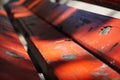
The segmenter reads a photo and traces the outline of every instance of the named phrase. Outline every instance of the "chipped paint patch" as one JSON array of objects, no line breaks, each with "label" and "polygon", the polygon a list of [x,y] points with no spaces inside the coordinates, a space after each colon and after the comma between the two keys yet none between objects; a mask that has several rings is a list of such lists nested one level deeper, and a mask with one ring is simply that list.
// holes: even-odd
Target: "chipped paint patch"
[{"label": "chipped paint patch", "polygon": [[104,64],[98,68],[101,70],[107,67],[107,66],[108,65]]},{"label": "chipped paint patch", "polygon": [[110,80],[109,75],[107,72],[101,71],[96,72],[92,73],[92,77],[93,76],[98,79],[95,80]]},{"label": "chipped paint patch", "polygon": [[25,59],[25,58],[15,53],[10,51],[7,51],[4,53],[12,57],[17,58]]},{"label": "chipped paint patch", "polygon": [[10,56],[17,58],[18,58],[22,57],[20,56],[19,55],[15,53],[10,51],[6,51],[5,53]]},{"label": "chipped paint patch", "polygon": [[72,54],[69,54],[62,56],[62,59],[65,60],[73,60],[77,58],[76,55]]},{"label": "chipped paint patch", "polygon": [[68,51],[68,50],[66,46],[62,44],[57,45],[54,49],[60,49],[66,52]]},{"label": "chipped paint patch", "polygon": [[115,65],[115,61],[110,61],[110,64]]},{"label": "chipped paint patch", "polygon": [[97,71],[93,72],[92,75],[93,76],[98,79],[95,80],[110,80],[109,73],[106,71],[105,70],[108,66],[106,64],[102,64],[101,66],[97,68]]},{"label": "chipped paint patch", "polygon": [[111,26],[108,26],[104,27],[102,30],[101,28],[100,35],[107,35],[110,31],[112,27]]},{"label": "chipped paint patch", "polygon": [[104,72],[95,72],[91,75],[97,76],[95,77],[100,76],[108,76],[108,73]]}]

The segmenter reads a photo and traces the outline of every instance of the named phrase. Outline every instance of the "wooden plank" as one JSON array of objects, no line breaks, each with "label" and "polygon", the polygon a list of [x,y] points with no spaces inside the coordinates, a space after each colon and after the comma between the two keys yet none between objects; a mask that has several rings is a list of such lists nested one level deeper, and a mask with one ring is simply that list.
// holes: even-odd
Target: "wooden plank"
[{"label": "wooden plank", "polygon": [[[53,10],[51,7],[51,14],[47,15],[47,17],[42,15],[48,14],[47,13],[47,12],[41,15],[42,14],[39,14],[40,11],[36,12],[38,11],[35,12],[36,14],[44,19],[50,23],[51,23],[56,26],[60,30],[66,33],[73,38],[80,44],[84,46],[84,48],[86,48],[90,51],[95,55],[99,57],[108,64],[112,66],[118,70],[120,73],[120,61],[119,56],[120,58],[119,49],[119,43],[120,39],[119,35],[120,31],[119,27],[120,23],[120,20],[115,18],[104,16],[97,14],[81,10],[80,10],[62,5]],[[47,10],[50,7],[46,7]],[[62,8],[65,7],[67,8]],[[42,9],[43,10],[46,8]],[[45,11],[47,11],[46,9]]]},{"label": "wooden plank", "polygon": [[[82,44],[93,51],[94,52],[103,58],[105,58],[111,65],[116,66],[120,71],[119,62],[120,64],[119,60],[118,55],[119,57],[119,42],[120,38],[116,36],[119,36],[118,33],[119,35],[119,29],[120,31],[118,24],[119,26],[120,20],[118,19],[117,19],[109,17],[101,16],[102,15],[91,14],[87,12],[81,11],[77,11],[71,15],[73,17],[70,17],[64,21],[60,21],[62,22],[58,24],[61,26],[62,26],[62,30],[73,37],[80,43]],[[52,23],[56,25],[56,23],[61,19],[59,18],[57,19],[55,19],[57,20]],[[67,13],[60,15],[62,16],[66,16],[64,15],[68,16],[67,14],[70,12],[66,12]],[[111,61],[116,62],[112,64]],[[113,37],[115,36],[118,38]],[[116,54],[113,53],[117,52],[116,53]],[[60,26],[59,28],[61,28]],[[75,16],[77,17],[74,17]]]},{"label": "wooden plank", "polygon": [[[32,64],[31,60],[26,52],[23,47],[19,40],[19,39],[10,22],[9,21],[8,17],[2,14],[0,14],[0,80],[28,80],[26,79],[31,80],[41,80],[38,75],[36,69],[34,67],[33,62]],[[4,10],[0,9],[0,11],[4,11],[2,12],[6,13]]]},{"label": "wooden plank", "polygon": [[[82,79],[91,80],[95,80],[100,78],[104,80],[105,79],[119,79],[120,75],[104,63],[100,61],[100,60],[96,58],[73,41],[69,38],[65,36],[59,32],[55,30],[52,26],[48,24],[33,14],[34,15],[23,17],[18,17],[12,16],[15,18],[22,24],[23,24],[23,29],[25,29],[27,36],[25,35],[28,42],[30,53],[35,57],[38,62],[39,63],[43,63],[42,68],[48,77],[49,76],[51,76],[51,74],[49,74],[53,72],[52,77],[53,75],[55,76],[60,80],[71,80],[69,79],[75,80],[79,80],[77,79],[84,80]],[[55,78],[51,77],[55,80],[57,78],[53,77]],[[18,13],[13,13],[14,15]],[[50,77],[48,78],[51,79]]]}]

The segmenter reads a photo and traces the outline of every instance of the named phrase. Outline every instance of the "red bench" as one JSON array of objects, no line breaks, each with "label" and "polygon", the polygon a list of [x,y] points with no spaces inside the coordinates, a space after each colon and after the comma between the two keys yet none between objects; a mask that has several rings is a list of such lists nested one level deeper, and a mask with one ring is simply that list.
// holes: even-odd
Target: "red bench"
[{"label": "red bench", "polygon": [[[53,25],[59,29],[60,30],[64,32],[68,35],[72,37],[74,40],[85,48],[89,50],[93,55],[97,56],[105,62],[110,65],[117,69],[119,72],[120,68],[120,65],[119,67],[120,62],[119,57],[119,39],[120,41],[119,34],[120,33],[119,30],[120,20],[115,18],[105,16],[89,12],[81,10],[80,10],[73,8],[62,5],[54,5],[54,3],[51,3],[46,1],[46,5],[42,4],[39,3],[38,6],[32,8],[31,10],[37,15],[49,23]],[[41,7],[38,12],[38,9],[36,8],[40,7],[41,4]],[[116,38],[114,37],[115,35],[116,37]],[[115,53],[117,54],[114,54]]]},{"label": "red bench", "polygon": [[[52,80],[78,80],[76,79],[83,80],[94,80],[99,79],[103,80],[110,79],[118,79],[120,78],[119,53],[119,29],[118,24],[119,26],[120,20],[118,19],[100,15],[93,13],[65,6],[66,5],[60,5],[56,3],[52,3],[46,0],[41,0],[37,2],[34,2],[36,1],[29,3],[29,5],[26,1],[23,5],[16,8],[10,5],[7,5],[7,8],[9,8],[8,12],[12,15],[12,19],[16,24],[20,24],[16,27],[25,37],[28,43],[28,52],[30,55],[33,61],[37,62],[38,68],[40,68],[47,79]],[[117,35],[117,38],[113,37]],[[24,6],[25,4],[26,8]]]}]

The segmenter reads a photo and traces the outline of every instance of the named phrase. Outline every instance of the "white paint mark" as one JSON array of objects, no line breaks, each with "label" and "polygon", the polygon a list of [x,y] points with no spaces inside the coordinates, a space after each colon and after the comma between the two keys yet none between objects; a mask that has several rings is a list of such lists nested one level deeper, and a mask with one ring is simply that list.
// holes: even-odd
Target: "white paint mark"
[{"label": "white paint mark", "polygon": [[115,65],[115,61],[110,61],[110,64]]},{"label": "white paint mark", "polygon": [[64,55],[62,58],[65,60],[72,60],[76,59],[76,55],[72,54],[66,54],[68,55]]},{"label": "white paint mark", "polygon": [[38,74],[41,80],[45,80],[45,78],[43,74],[44,73],[40,73]]}]

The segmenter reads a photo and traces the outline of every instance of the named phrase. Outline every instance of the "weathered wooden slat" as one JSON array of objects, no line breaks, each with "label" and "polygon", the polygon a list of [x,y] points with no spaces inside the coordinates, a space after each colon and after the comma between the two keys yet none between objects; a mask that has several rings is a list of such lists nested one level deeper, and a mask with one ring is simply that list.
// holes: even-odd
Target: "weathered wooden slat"
[{"label": "weathered wooden slat", "polygon": [[[34,67],[33,62],[32,64],[31,60],[26,52],[23,47],[19,40],[19,39],[10,22],[7,16],[8,15],[4,15],[0,13],[0,80],[28,80],[26,79],[31,80],[41,80],[38,75],[36,69]],[[6,13],[4,10],[0,9],[0,11],[4,11],[2,12]]]},{"label": "weathered wooden slat", "polygon": [[17,13],[12,12],[14,13],[13,17],[17,19],[23,26],[20,27],[23,27],[24,31],[26,31],[25,35],[29,45],[30,53],[35,57],[38,62],[39,63],[43,63],[42,68],[46,74],[47,76],[51,76],[51,69],[54,74],[60,80],[71,80],[69,79],[76,80],[78,79],[83,80],[83,79],[90,80],[95,80],[100,78],[104,80],[105,79],[118,79],[120,76],[119,74],[98,59],[96,58],[73,41],[69,38],[65,36],[59,32],[55,30],[52,26],[48,24],[33,14],[30,16],[18,17],[14,16],[15,14],[19,14],[19,12]]},{"label": "weathered wooden slat", "polygon": [[[70,17],[64,21],[58,24],[59,25],[61,26],[59,27],[60,29],[62,25],[62,30],[73,37],[80,43],[86,47],[90,49],[97,54],[103,58],[104,58],[109,61],[110,64],[117,67],[118,69],[119,70],[120,70],[119,63],[120,65],[119,54],[120,56],[119,51],[119,39],[120,41],[119,35],[118,35],[120,31],[119,26],[120,20],[118,19],[113,18],[109,17],[102,16],[94,14],[89,14],[88,12],[88,14],[83,11],[77,11],[72,15],[74,16]],[[52,23],[56,25],[57,21],[61,20],[60,19],[59,17],[58,19],[55,19],[57,20]],[[63,13],[62,16],[68,16],[67,13],[68,15],[67,11],[64,15]],[[110,63],[113,62],[115,63]]]},{"label": "weathered wooden slat", "polygon": [[[22,31],[22,34],[24,34],[25,37],[27,37],[29,35],[26,33],[29,32],[29,29],[27,30],[27,28],[23,27],[22,26],[27,26],[25,24],[19,24],[18,22],[21,22],[20,20],[17,20],[18,18],[29,17],[29,16],[32,16],[32,12],[29,12],[29,10],[25,8],[24,6],[19,6],[19,7],[15,8],[15,6],[14,7],[13,6],[11,7],[11,5],[8,4],[8,6],[5,7],[7,8],[9,13],[11,12],[13,14],[13,16],[11,16],[13,18],[13,22],[16,23],[16,25],[18,25],[18,27],[16,27],[16,30],[18,28],[19,31]],[[32,48],[32,51],[30,51],[30,49],[28,51],[30,56],[31,56],[32,61],[33,61],[37,69],[40,72],[42,71],[42,73],[45,75],[46,78],[50,79],[50,80],[55,80],[55,76],[53,74],[52,71],[48,70],[48,68],[50,67],[46,66],[47,64],[46,64],[46,61],[43,59],[43,57],[40,55],[40,53],[34,50],[35,46],[32,46],[33,48]],[[30,39],[25,39],[28,40],[28,42],[31,42]],[[31,47],[31,45],[28,46],[28,47]],[[33,52],[31,55],[31,52]],[[35,53],[35,55],[32,54]],[[33,52],[33,50],[35,51]],[[38,62],[39,59],[39,62]],[[48,75],[48,74],[50,74]],[[15,13],[15,14],[14,13]],[[11,14],[10,14],[11,15]],[[24,22],[23,22],[24,23]],[[21,26],[21,27],[20,26]],[[37,61],[36,61],[37,60]],[[47,77],[46,76],[47,76]]]}]

